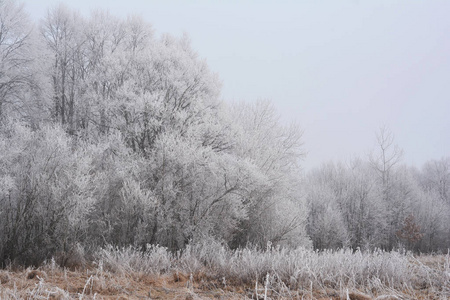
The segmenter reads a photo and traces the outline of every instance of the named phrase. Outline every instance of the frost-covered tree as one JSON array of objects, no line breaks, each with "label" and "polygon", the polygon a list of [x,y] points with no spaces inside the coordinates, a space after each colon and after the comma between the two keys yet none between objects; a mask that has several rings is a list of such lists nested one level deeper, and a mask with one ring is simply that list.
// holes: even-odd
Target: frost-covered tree
[{"label": "frost-covered tree", "polygon": [[450,243],[449,232],[450,234],[450,208],[448,204],[443,201],[437,193],[426,191],[420,195],[420,201],[414,213],[414,220],[417,226],[420,237],[414,244],[414,249],[426,252],[430,252],[439,250],[444,252],[448,250]]},{"label": "frost-covered tree", "polygon": [[22,262],[35,264],[58,251],[68,251],[76,242],[81,241],[84,232],[87,228],[86,217],[93,205],[93,191],[96,183],[95,176],[90,171],[90,156],[83,147],[76,151],[71,150],[71,140],[60,128],[51,126],[35,131],[22,124],[7,122],[0,132],[0,163],[1,167],[0,176],[1,191],[0,198],[0,256],[3,261],[13,261],[17,259]]},{"label": "frost-covered tree", "polygon": [[37,50],[34,35],[33,26],[24,10],[24,6],[13,0],[0,1],[0,117],[3,117],[9,113],[12,113],[17,116],[22,116],[29,111],[28,106],[32,104],[26,101],[25,97],[32,97],[30,94],[37,89],[36,69],[34,64]]},{"label": "frost-covered tree", "polygon": [[[385,212],[383,202],[379,201],[376,186],[376,179],[368,163],[357,158],[346,164],[335,164],[331,163],[325,164],[320,168],[313,171],[307,176],[307,180],[304,184],[308,186],[306,194],[311,210],[308,220],[309,220],[308,230],[317,248],[333,248],[346,246],[354,248],[370,248],[383,246],[385,238]],[[325,224],[334,234],[329,237],[333,242],[324,241]]]},{"label": "frost-covered tree", "polygon": [[82,90],[82,85],[86,70],[86,61],[84,51],[86,40],[83,30],[85,27],[83,17],[61,4],[50,10],[41,25],[41,33],[47,47],[48,72],[52,85],[52,106],[50,109],[52,119],[66,127],[69,132],[73,133],[76,126],[76,106]]},{"label": "frost-covered tree", "polygon": [[[391,249],[397,245],[397,237],[395,234],[400,228],[403,221],[403,215],[398,213],[403,207],[401,192],[394,187],[395,179],[399,178],[398,176],[395,178],[396,169],[400,163],[403,153],[403,151],[395,144],[394,135],[387,127],[382,127],[376,136],[377,142],[377,148],[369,155],[369,160],[378,178],[378,187],[380,195],[380,201],[382,201],[386,207],[387,216],[385,221],[387,226],[386,231],[388,242],[387,248]],[[400,188],[403,183],[400,182],[398,187]]]},{"label": "frost-covered tree", "polygon": [[328,163],[306,175],[303,183],[310,210],[308,218],[308,232],[316,249],[344,247],[371,249],[376,248],[391,249],[403,246],[409,250],[427,252],[447,249],[449,244],[449,207],[445,198],[446,176],[445,160],[427,162],[421,171],[399,163],[398,150],[394,150],[392,137],[385,139],[382,133],[377,139],[381,142],[379,159],[375,161],[373,155],[366,161],[357,159],[345,164],[339,163]]},{"label": "frost-covered tree", "polygon": [[418,246],[421,251],[432,251],[438,249],[445,251],[450,246],[450,204],[449,200],[450,172],[450,158],[446,157],[439,160],[433,160],[426,162],[420,172],[415,175],[421,189],[421,192],[416,211],[417,218],[417,222],[421,229],[423,236]]},{"label": "frost-covered tree", "polygon": [[82,129],[87,130],[90,126],[95,132],[105,133],[118,128],[120,124],[115,123],[119,120],[120,108],[129,103],[140,100],[137,98],[129,99],[127,93],[129,87],[135,84],[134,91],[140,91],[146,85],[151,88],[151,82],[142,82],[142,78],[147,74],[151,74],[154,70],[153,66],[142,59],[152,45],[153,37],[151,26],[138,17],[130,17],[125,21],[115,18],[107,13],[100,11],[93,13],[87,24],[85,32],[87,42],[86,47],[88,63],[88,72],[86,76],[86,92],[82,97]]},{"label": "frost-covered tree", "polygon": [[154,167],[151,173],[158,206],[153,231],[152,242],[169,245],[172,249],[181,248],[191,240],[198,241],[205,237],[210,236],[226,241],[230,239],[238,224],[247,215],[242,196],[250,186],[254,186],[258,178],[255,174],[255,168],[246,161],[225,152],[216,151],[210,147],[203,147],[197,139],[184,138],[178,135],[164,134],[157,142],[155,159],[150,167]]},{"label": "frost-covered tree", "polygon": [[309,208],[307,231],[313,243],[314,249],[331,249],[340,248],[348,246],[349,242],[347,227],[344,222],[343,213],[337,200],[337,191],[333,183],[336,179],[336,172],[339,172],[334,164],[325,164],[320,168],[312,171],[303,182],[305,193],[305,197],[307,201]]},{"label": "frost-covered tree", "polygon": [[419,179],[424,189],[436,192],[442,200],[450,205],[450,157],[449,157],[438,160],[433,160],[426,163],[425,164],[422,169],[420,178]]},{"label": "frost-covered tree", "polygon": [[299,163],[303,155],[302,146],[302,132],[295,124],[288,126],[282,125],[275,109],[269,101],[258,101],[254,103],[239,103],[230,108],[230,115],[235,125],[236,139],[233,153],[248,160],[257,167],[259,174],[263,180],[263,186],[249,187],[250,193],[246,195],[245,203],[248,208],[248,218],[241,224],[241,229],[234,242],[241,245],[252,243],[265,247],[266,243],[308,244],[305,231],[307,208],[304,202],[298,185],[300,172]]},{"label": "frost-covered tree", "polygon": [[189,244],[214,239],[236,248],[250,244],[264,248],[268,245],[307,246],[311,243],[318,249],[346,247],[363,248],[405,246],[413,250],[430,251],[446,249],[450,241],[449,168],[448,159],[428,162],[421,171],[400,165],[401,152],[394,144],[393,135],[384,128],[377,137],[378,147],[367,161],[356,159],[347,163],[325,164],[302,177],[300,163],[303,155],[301,130],[295,125],[286,126],[281,122],[273,105],[266,101],[225,105],[220,99],[220,81],[193,49],[187,36],[154,35],[152,26],[139,17],[116,18],[101,10],[85,17],[62,5],[51,8],[40,24],[40,35],[35,35],[20,5],[10,0],[0,2],[0,219],[0,264],[8,261],[35,264],[58,253],[68,253],[78,244],[91,249],[109,244],[120,246],[134,245],[144,249],[152,244],[158,244],[176,251]]}]

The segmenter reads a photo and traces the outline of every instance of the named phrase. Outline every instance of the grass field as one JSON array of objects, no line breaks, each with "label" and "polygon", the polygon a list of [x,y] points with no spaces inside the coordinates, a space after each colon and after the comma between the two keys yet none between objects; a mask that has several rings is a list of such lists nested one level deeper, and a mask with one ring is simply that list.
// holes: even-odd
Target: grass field
[{"label": "grass field", "polygon": [[[111,247],[97,251],[88,261],[82,250],[49,261],[36,269],[23,269],[10,267],[0,271],[0,299],[6,299],[359,299],[450,299],[450,255],[413,255],[409,253],[375,251],[367,252],[344,250],[319,252],[300,248],[294,250],[275,248],[262,250],[252,249],[231,250],[215,242],[210,243],[188,247],[185,251],[173,254],[162,247],[152,246],[144,252],[131,248],[119,249]],[[57,262],[64,262],[66,267],[61,267]]]}]

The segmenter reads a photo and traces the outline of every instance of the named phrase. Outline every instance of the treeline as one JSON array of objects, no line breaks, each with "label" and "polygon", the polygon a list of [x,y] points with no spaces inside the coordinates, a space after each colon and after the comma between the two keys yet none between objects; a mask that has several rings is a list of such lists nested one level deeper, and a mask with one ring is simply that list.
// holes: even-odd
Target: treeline
[{"label": "treeline", "polygon": [[220,100],[220,81],[192,49],[186,36],[179,38],[164,34],[157,38],[151,26],[139,17],[117,18],[103,11],[96,11],[88,18],[61,5],[50,9],[46,17],[37,24],[31,22],[21,6],[14,1],[8,0],[0,3],[0,228],[0,264],[37,264],[55,255],[63,257],[74,249],[96,249],[103,245],[132,246],[145,250],[150,245],[161,245],[175,252],[188,244],[213,239],[234,248],[252,245],[265,248],[267,244],[314,247],[319,249],[349,247],[392,249],[401,245],[421,251],[445,250],[449,243],[449,159],[431,162],[420,171],[401,166],[394,150],[394,160],[388,157],[390,136],[380,136],[381,158],[374,156],[368,161],[355,161],[348,165],[328,164],[303,176],[299,163],[303,157],[301,131],[297,126],[281,124],[273,106],[268,102],[226,104]]},{"label": "treeline", "polygon": [[328,163],[310,172],[304,182],[305,193],[309,206],[308,233],[312,240],[314,248],[323,249],[347,247],[365,249],[381,248],[387,250],[404,248],[417,252],[432,252],[439,251],[447,253],[450,246],[450,157],[428,161],[421,170],[401,164],[402,151],[395,145],[393,134],[383,127],[377,136],[378,146],[372,153],[367,160],[355,159],[347,163]]},{"label": "treeline", "polygon": [[0,54],[2,58],[0,74],[0,263],[36,264],[55,255],[63,256],[79,245],[91,250],[109,243],[118,247],[132,245],[144,249],[154,243],[175,251],[190,243],[211,237],[235,247],[251,244],[265,247],[268,242],[300,245],[310,242],[305,233],[306,210],[300,199],[298,160],[301,156],[301,134],[296,126],[282,126],[271,104],[263,101],[252,104],[225,105],[219,99],[221,83],[191,48],[188,37],[177,38],[166,34],[156,37],[151,26],[139,17],[116,18],[103,11],[97,11],[87,18],[61,5],[51,9],[39,24],[31,24],[21,5],[9,0],[0,2]]}]

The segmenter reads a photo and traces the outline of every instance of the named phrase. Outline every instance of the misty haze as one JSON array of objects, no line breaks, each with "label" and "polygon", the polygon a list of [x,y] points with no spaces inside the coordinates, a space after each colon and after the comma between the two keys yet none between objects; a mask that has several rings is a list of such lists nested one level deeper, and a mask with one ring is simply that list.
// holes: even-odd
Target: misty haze
[{"label": "misty haze", "polygon": [[322,3],[254,1],[241,2],[185,1],[87,1],[71,2],[2,0],[0,10],[0,299],[433,299],[450,299],[450,108],[449,3],[431,2],[381,1],[372,4],[349,1]]}]

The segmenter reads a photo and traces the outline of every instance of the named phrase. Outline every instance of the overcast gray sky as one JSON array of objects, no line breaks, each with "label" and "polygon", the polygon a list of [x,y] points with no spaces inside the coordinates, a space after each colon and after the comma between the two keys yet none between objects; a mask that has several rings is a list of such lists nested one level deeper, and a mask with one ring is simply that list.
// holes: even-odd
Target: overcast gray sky
[{"label": "overcast gray sky", "polygon": [[285,122],[296,121],[304,130],[305,150],[309,152],[303,164],[307,170],[329,160],[344,160],[356,155],[365,156],[375,145],[375,132],[385,124],[395,134],[396,142],[405,151],[404,162],[420,167],[426,160],[450,156],[450,1],[375,0],[371,1],[349,0],[345,1],[173,1],[129,0],[125,1],[97,0],[58,1],[48,0],[26,0],[24,5],[34,20],[41,18],[49,8],[61,1],[87,15],[94,8],[108,9],[114,15],[140,14],[153,25],[156,33],[168,32],[178,36],[186,31],[191,38],[193,47],[206,60],[213,71],[218,73],[223,82],[222,97],[226,100],[253,101],[259,98],[272,100]]}]

